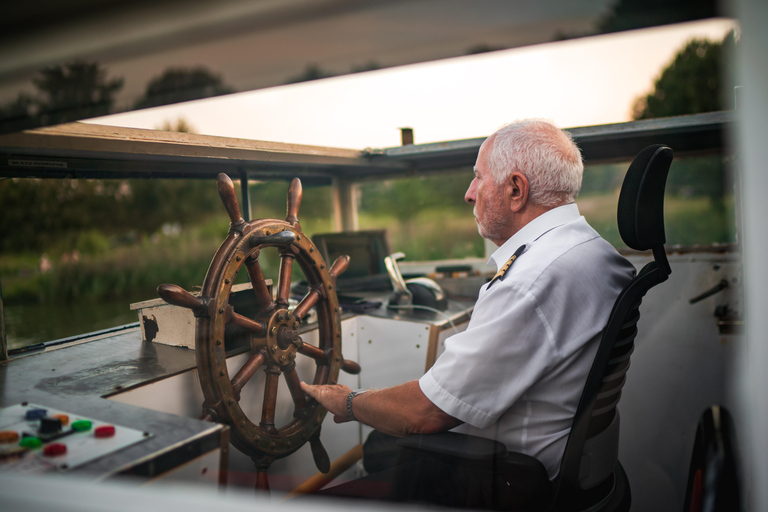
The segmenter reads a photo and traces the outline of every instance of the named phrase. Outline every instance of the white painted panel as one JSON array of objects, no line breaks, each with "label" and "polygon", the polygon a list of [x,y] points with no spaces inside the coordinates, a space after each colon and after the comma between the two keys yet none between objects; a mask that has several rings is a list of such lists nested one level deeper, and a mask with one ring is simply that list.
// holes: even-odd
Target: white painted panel
[{"label": "white painted panel", "polygon": [[[737,311],[743,311],[741,291],[741,264],[733,258],[716,254],[670,255],[672,271],[669,280],[650,290],[643,302],[635,348],[619,408],[621,416],[620,460],[625,468],[632,488],[632,511],[677,511],[683,508],[691,454],[698,420],[706,408],[716,403],[730,407],[726,385],[736,350],[743,337],[735,335],[720,335],[714,311],[717,306],[726,304]],[[728,288],[694,305],[688,300],[717,285],[724,278],[730,283]],[[638,268],[650,260],[646,258],[631,258]]]},{"label": "white painted panel", "polygon": [[358,338],[360,362],[362,369],[360,382],[362,388],[383,388],[399,384],[406,381],[419,378],[424,372],[429,338],[430,325],[416,322],[361,316],[358,322]]}]

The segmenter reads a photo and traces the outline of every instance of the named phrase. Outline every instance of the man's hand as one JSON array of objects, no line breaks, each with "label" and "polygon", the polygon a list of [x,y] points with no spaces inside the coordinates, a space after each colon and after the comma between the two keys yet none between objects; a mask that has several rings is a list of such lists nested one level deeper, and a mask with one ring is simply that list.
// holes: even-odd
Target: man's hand
[{"label": "man's hand", "polygon": [[[419,388],[418,381],[414,380],[400,385],[378,390],[369,390],[355,398],[354,407],[354,414],[357,421],[393,436],[402,436],[414,433],[432,433],[448,430],[461,424],[462,422],[444,412],[432,403]],[[347,413],[346,401],[351,389],[343,385],[311,385],[301,382],[301,389],[333,414],[335,423],[343,423],[349,421]]]},{"label": "man's hand", "polygon": [[302,381],[300,384],[301,389],[308,395],[313,398],[334,415],[334,423],[342,423],[350,421],[347,414],[346,401],[347,397],[352,390],[348,387],[340,384],[332,385],[309,385]]}]

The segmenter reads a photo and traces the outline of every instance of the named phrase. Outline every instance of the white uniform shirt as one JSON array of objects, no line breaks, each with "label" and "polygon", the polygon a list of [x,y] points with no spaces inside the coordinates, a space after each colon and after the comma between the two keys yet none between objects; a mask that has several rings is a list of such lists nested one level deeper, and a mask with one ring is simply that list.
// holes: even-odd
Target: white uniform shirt
[{"label": "white uniform shirt", "polygon": [[438,408],[464,422],[453,431],[499,440],[510,450],[525,453],[541,460],[551,478],[556,477],[580,396],[615,299],[634,274],[634,267],[588,225],[574,203],[550,210],[523,227],[490,257],[499,270],[522,244],[527,246],[502,278],[482,287],[467,330],[445,340],[445,351],[419,382],[421,390]]}]

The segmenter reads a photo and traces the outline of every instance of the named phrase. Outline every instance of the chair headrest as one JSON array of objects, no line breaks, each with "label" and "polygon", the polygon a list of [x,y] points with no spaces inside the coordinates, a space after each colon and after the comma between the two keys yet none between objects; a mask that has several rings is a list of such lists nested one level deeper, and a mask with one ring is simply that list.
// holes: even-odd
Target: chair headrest
[{"label": "chair headrest", "polygon": [[673,157],[673,152],[669,147],[662,145],[651,145],[640,151],[631,164],[624,179],[618,202],[617,220],[620,234],[627,246],[637,250],[647,250],[657,246],[662,246],[666,241],[665,237],[663,208],[665,187],[668,173]]}]

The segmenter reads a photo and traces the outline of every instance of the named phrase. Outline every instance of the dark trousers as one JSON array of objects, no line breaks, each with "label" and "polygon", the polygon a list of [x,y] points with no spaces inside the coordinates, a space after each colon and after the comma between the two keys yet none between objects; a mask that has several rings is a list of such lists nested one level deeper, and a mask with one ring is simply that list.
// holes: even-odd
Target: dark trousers
[{"label": "dark trousers", "polygon": [[513,478],[499,461],[470,461],[401,449],[395,445],[397,438],[373,431],[364,445],[363,465],[369,475],[363,478],[321,491],[319,494],[328,496],[438,505],[459,508],[502,510],[536,510],[540,505],[532,492],[539,492],[528,485],[523,479]]}]

